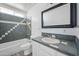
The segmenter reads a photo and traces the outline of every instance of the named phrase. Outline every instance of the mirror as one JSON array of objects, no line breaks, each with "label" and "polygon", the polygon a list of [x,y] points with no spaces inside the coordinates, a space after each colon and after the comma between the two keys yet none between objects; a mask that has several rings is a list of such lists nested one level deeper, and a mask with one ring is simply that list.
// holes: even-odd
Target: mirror
[{"label": "mirror", "polygon": [[69,4],[65,3],[62,3],[58,4],[50,8],[43,11],[42,12],[42,28],[71,28],[76,26],[76,3],[69,3],[71,4],[67,3]]}]

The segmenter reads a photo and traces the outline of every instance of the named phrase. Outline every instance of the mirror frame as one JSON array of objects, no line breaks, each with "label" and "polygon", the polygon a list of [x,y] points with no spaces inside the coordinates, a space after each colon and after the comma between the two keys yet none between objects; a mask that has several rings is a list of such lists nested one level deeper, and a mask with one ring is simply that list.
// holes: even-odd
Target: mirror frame
[{"label": "mirror frame", "polygon": [[41,16],[42,24],[42,28],[72,28],[76,26],[77,26],[77,3],[70,3],[70,24],[66,25],[57,25],[45,26],[44,25],[43,15],[44,13],[56,8],[57,8],[66,4],[68,3],[60,3],[56,5],[41,12]]}]

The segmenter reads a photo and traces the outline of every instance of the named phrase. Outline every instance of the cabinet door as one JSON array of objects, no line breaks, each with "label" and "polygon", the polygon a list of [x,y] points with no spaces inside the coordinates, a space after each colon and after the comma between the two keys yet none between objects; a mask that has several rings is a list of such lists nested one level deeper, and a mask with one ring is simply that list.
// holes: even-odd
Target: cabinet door
[{"label": "cabinet door", "polygon": [[41,44],[39,44],[39,49],[43,51],[44,52],[46,53],[44,54],[48,54],[50,56],[55,56],[56,54],[55,55],[55,50],[54,50],[49,47],[47,47]]},{"label": "cabinet door", "polygon": [[32,55],[34,56],[38,56],[38,47],[39,47],[37,42],[33,41],[32,42]]},{"label": "cabinet door", "polygon": [[65,54],[60,52],[55,50],[55,49],[45,46],[37,42],[33,41],[32,42],[32,50],[33,56],[68,56]]},{"label": "cabinet door", "polygon": [[67,55],[58,51],[54,49],[43,45],[38,43],[39,45],[39,49],[43,51],[44,53],[42,53],[42,54],[46,53],[44,54],[48,54],[50,56],[67,56]]},{"label": "cabinet door", "polygon": [[50,56],[47,52],[40,47],[39,48],[38,55],[41,56]]},{"label": "cabinet door", "polygon": [[40,43],[33,41],[32,42],[32,52],[33,56],[49,56],[49,54],[41,48]]},{"label": "cabinet door", "polygon": [[55,50],[55,55],[58,56],[67,56],[69,55],[56,51]]}]

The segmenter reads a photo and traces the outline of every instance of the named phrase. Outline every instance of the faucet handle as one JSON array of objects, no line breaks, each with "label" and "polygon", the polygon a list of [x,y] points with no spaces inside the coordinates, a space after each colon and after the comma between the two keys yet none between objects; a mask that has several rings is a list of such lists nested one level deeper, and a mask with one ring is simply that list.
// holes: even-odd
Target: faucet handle
[{"label": "faucet handle", "polygon": [[56,38],[56,36],[54,35],[52,35],[52,38]]}]

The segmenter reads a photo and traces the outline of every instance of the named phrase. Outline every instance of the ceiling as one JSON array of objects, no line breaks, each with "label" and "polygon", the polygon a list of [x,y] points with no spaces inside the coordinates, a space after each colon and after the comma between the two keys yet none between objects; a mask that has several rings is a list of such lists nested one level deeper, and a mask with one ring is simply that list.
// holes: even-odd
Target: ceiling
[{"label": "ceiling", "polygon": [[26,12],[30,9],[35,5],[37,4],[35,3],[6,3],[11,6],[19,9]]}]

